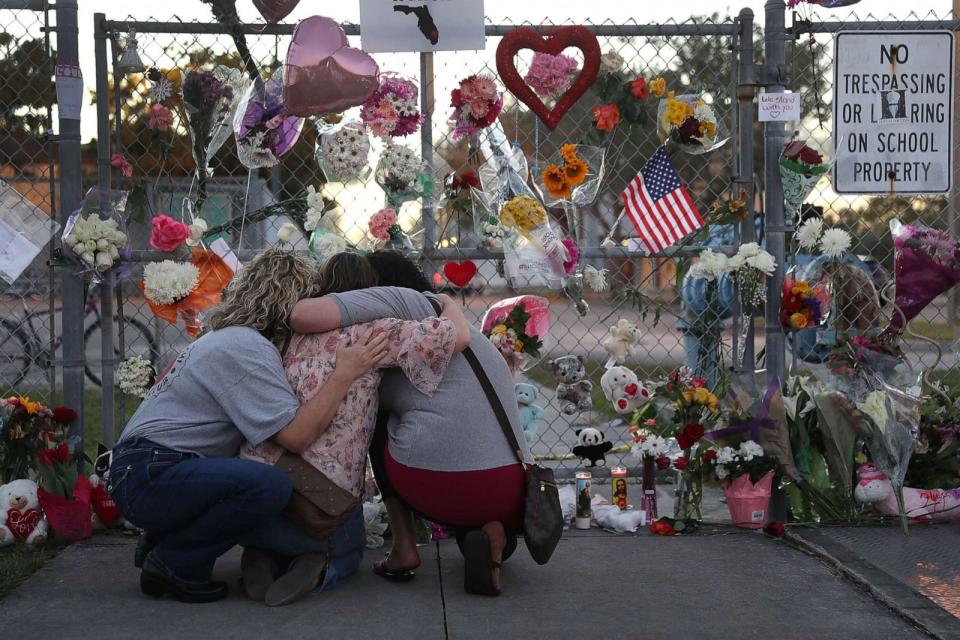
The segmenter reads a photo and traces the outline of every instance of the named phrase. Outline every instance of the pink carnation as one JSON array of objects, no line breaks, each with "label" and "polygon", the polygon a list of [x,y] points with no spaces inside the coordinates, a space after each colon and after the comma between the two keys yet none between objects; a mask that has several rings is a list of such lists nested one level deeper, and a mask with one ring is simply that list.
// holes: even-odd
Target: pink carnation
[{"label": "pink carnation", "polygon": [[368,226],[371,234],[377,239],[383,241],[389,241],[391,238],[389,229],[398,223],[395,211],[391,208],[382,209],[371,216]]},{"label": "pink carnation", "polygon": [[149,113],[148,128],[163,132],[168,130],[172,123],[173,119],[172,111],[167,107],[161,104],[155,104],[150,107]]},{"label": "pink carnation", "polygon": [[569,88],[573,81],[573,77],[578,68],[578,63],[573,58],[561,54],[555,55],[537,52],[534,56],[527,74],[525,80],[540,97],[547,98],[553,97]]},{"label": "pink carnation", "polygon": [[571,275],[575,272],[580,260],[580,251],[575,241],[569,238],[564,238],[562,243],[567,252],[568,260],[563,263],[564,270],[567,276]]},{"label": "pink carnation", "polygon": [[127,160],[123,154],[116,153],[111,156],[111,165],[119,170],[122,176],[127,177],[131,177],[133,174],[133,165]]}]

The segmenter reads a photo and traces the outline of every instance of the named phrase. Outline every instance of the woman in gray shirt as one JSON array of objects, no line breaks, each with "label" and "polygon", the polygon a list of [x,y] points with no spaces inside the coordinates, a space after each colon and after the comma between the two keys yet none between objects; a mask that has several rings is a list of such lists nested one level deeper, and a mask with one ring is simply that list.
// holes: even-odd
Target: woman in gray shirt
[{"label": "woman in gray shirt", "polygon": [[[525,471],[512,451],[493,410],[464,355],[455,353],[432,399],[417,392],[399,372],[387,372],[380,387],[380,407],[389,414],[384,438],[370,447],[374,469],[390,518],[395,543],[387,559],[375,567],[378,574],[392,580],[410,580],[420,563],[415,541],[412,510],[431,520],[455,526],[466,558],[465,588],[471,592],[492,595],[499,593],[499,564],[516,547],[514,533],[522,522]],[[438,314],[426,293],[430,286],[412,261],[394,252],[379,252],[369,256],[381,284],[405,286],[382,286],[302,301],[295,306],[290,323],[296,332],[317,332],[385,317],[419,320]],[[527,465],[533,461],[522,433],[511,374],[499,351],[475,328],[471,328],[471,347],[491,381],[507,413]]]}]

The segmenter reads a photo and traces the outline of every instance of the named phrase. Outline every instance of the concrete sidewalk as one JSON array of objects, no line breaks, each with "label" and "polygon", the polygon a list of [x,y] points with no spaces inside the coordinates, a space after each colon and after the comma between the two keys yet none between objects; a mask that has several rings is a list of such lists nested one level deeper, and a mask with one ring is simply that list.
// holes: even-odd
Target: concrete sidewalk
[{"label": "concrete sidewalk", "polygon": [[439,639],[654,638],[861,639],[930,637],[817,559],[760,533],[724,527],[707,527],[690,537],[618,536],[595,530],[567,533],[550,564],[537,567],[522,546],[504,569],[504,592],[498,599],[469,596],[462,590],[462,559],[452,541],[422,548],[423,565],[413,583],[389,584],[369,571],[379,552],[368,552],[361,571],[331,592],[314,595],[295,605],[274,610],[246,600],[234,586],[239,575],[239,555],[235,550],[218,563],[217,574],[231,582],[231,598],[208,606],[145,598],[138,591],[138,571],[132,566],[133,540],[103,535],[70,547],[0,604],[0,637],[57,639],[172,638],[179,640],[233,638]]}]

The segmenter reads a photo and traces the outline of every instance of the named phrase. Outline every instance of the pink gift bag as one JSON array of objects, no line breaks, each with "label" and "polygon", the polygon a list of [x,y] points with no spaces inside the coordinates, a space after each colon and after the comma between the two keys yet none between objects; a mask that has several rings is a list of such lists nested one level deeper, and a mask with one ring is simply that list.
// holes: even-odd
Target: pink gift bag
[{"label": "pink gift bag", "polygon": [[733,480],[724,482],[724,493],[733,523],[738,526],[746,528],[757,529],[763,528],[767,524],[774,472],[771,469],[756,484],[752,483],[748,474],[741,475]]}]

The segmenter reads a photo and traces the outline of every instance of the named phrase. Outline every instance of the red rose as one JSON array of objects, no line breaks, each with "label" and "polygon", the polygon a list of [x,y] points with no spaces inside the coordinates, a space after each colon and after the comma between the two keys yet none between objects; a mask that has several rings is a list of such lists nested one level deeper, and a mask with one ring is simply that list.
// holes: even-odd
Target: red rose
[{"label": "red rose", "polygon": [[656,463],[657,467],[661,470],[665,470],[669,468],[671,463],[669,458],[665,455],[661,455],[656,458]]},{"label": "red rose", "polygon": [[189,226],[183,223],[174,220],[168,216],[161,214],[154,217],[151,221],[152,229],[149,242],[150,246],[162,251],[172,252],[179,248],[190,236]]},{"label": "red rose", "polygon": [[36,456],[39,463],[44,466],[52,466],[54,461],[54,449],[41,449],[36,452]]},{"label": "red rose", "polygon": [[55,422],[64,425],[68,425],[74,422],[77,417],[77,413],[68,407],[61,406],[53,408],[53,418]]},{"label": "red rose", "polygon": [[463,101],[461,95],[461,91],[458,89],[454,89],[451,93],[451,106],[457,108],[463,105]]},{"label": "red rose", "polygon": [[62,443],[53,450],[52,457],[54,461],[61,462],[68,462],[71,456],[68,445],[66,443]]},{"label": "red rose", "polygon": [[783,155],[790,160],[798,160],[804,147],[806,146],[804,142],[800,140],[796,140],[787,144],[783,152]]},{"label": "red rose", "polygon": [[686,425],[677,437],[677,441],[680,447],[685,450],[689,449],[703,437],[705,431],[703,426],[698,423],[691,423]]},{"label": "red rose", "polygon": [[706,383],[705,378],[699,377],[694,377],[691,381],[694,388],[700,388],[705,387]]},{"label": "red rose", "polygon": [[768,525],[764,528],[764,532],[772,536],[777,538],[782,537],[785,531],[784,523],[774,521],[767,524]]},{"label": "red rose", "polygon": [[799,155],[800,161],[812,165],[820,165],[823,161],[822,156],[817,152],[809,147],[804,146]]},{"label": "red rose", "polygon": [[670,522],[662,519],[654,522],[650,525],[650,532],[655,535],[670,536],[675,535],[676,531]]},{"label": "red rose", "polygon": [[480,182],[475,172],[468,171],[461,174],[460,177],[461,186],[465,186],[475,188],[480,188]]},{"label": "red rose", "polygon": [[631,84],[631,94],[638,100],[645,100],[648,96],[648,89],[647,84],[644,78],[641,77],[634,80]]},{"label": "red rose", "polygon": [[707,462],[712,462],[716,459],[717,455],[717,451],[711,449],[704,452],[704,460]]},{"label": "red rose", "polygon": [[674,467],[678,470],[684,470],[688,467],[688,462],[687,458],[683,456],[679,456],[674,462]]}]

